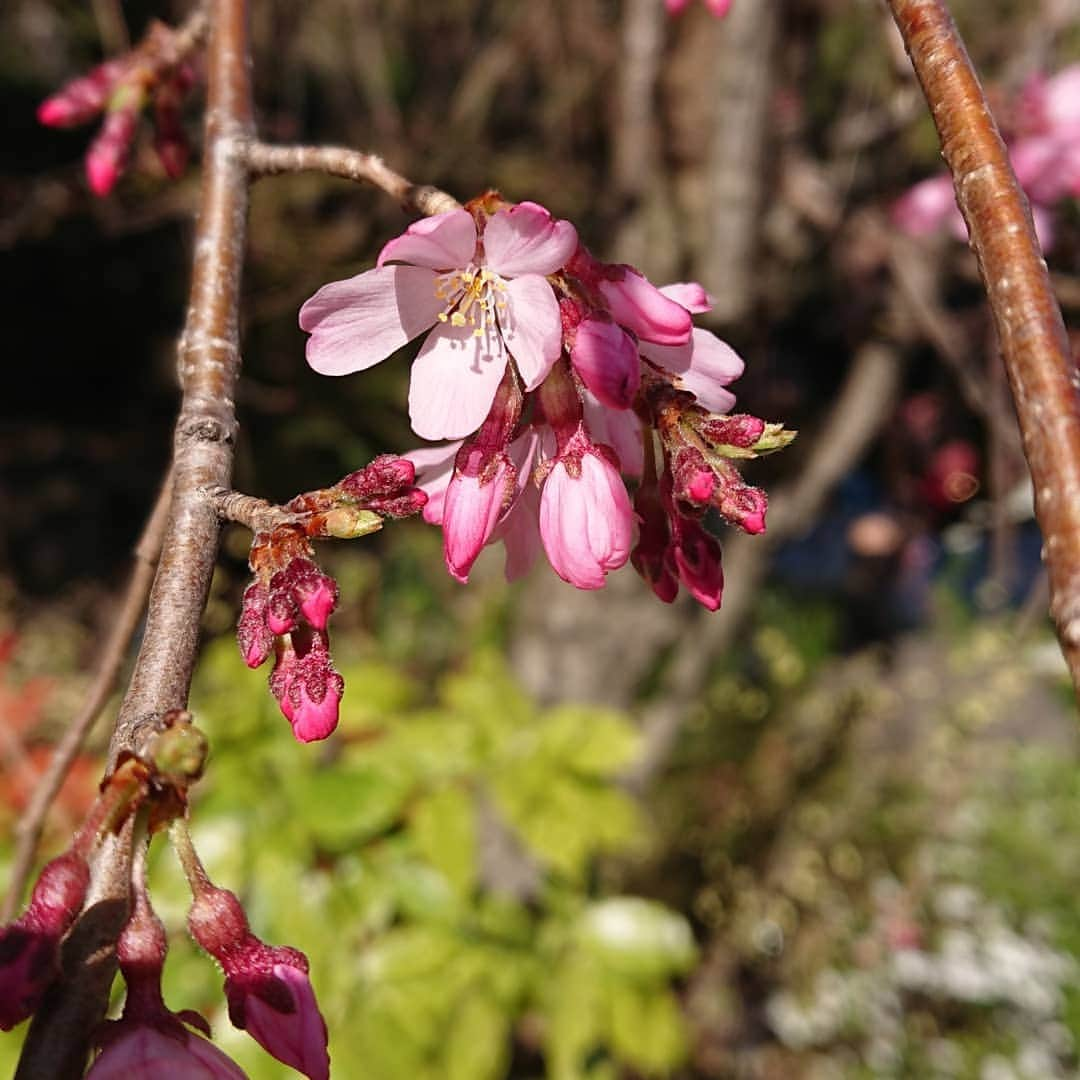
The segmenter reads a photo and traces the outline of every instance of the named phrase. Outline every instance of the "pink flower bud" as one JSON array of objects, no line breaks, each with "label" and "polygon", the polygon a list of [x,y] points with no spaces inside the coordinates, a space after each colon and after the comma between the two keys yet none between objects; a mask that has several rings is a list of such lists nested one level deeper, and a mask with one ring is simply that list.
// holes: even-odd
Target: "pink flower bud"
[{"label": "pink flower bud", "polygon": [[678,594],[678,582],[670,567],[670,554],[671,540],[667,514],[655,486],[644,485],[635,493],[634,505],[639,521],[639,539],[630,557],[633,566],[661,600],[666,603],[672,603]]},{"label": "pink flower bud", "polygon": [[110,1040],[87,1074],[86,1080],[160,1080],[169,1076],[205,1080],[247,1080],[247,1074],[212,1043],[187,1029],[178,1020],[171,1024],[138,1023],[129,1025]]},{"label": "pink flower bud", "polygon": [[623,565],[628,558],[633,520],[633,514],[625,486],[616,468],[595,447],[559,458],[547,476],[541,496],[539,519],[542,542],[551,564],[558,575],[580,589],[602,588],[607,572]]},{"label": "pink flower bud", "polygon": [[269,629],[275,636],[288,633],[295,629],[298,623],[299,611],[292,589],[292,580],[285,570],[279,570],[270,578],[266,614],[266,622]]},{"label": "pink flower bud", "polygon": [[59,944],[81,909],[89,882],[89,869],[84,858],[74,851],[69,851],[50,862],[43,869],[34,887],[27,909],[19,919],[0,930],[0,1030],[9,1030],[35,1012],[48,986],[59,973]]},{"label": "pink flower bud", "polygon": [[704,530],[699,523],[689,518],[681,517],[679,523],[679,534],[673,553],[680,580],[694,598],[708,610],[715,611],[720,607],[724,581],[721,563],[721,551],[718,542]]},{"label": "pink flower bud", "polygon": [[680,304],[666,297],[642,275],[631,267],[623,265],[606,268],[605,274],[596,285],[607,304],[614,320],[634,333],[638,338],[661,345],[682,345],[690,339],[692,325],[690,313]]},{"label": "pink flower bud", "polygon": [[136,101],[129,105],[110,111],[107,115],[101,130],[89,148],[85,162],[86,173],[91,190],[101,198],[110,192],[125,169],[130,148],[136,129],[140,105]]},{"label": "pink flower bud", "polygon": [[225,990],[231,1020],[236,1027],[246,1031],[276,1058],[314,1080],[327,1080],[329,1073],[326,1027],[308,977],[309,964],[304,954],[287,946],[271,947],[252,935],[241,905],[233,893],[205,884],[197,893],[188,918],[189,929],[198,944],[218,960],[226,975]]},{"label": "pink flower bud", "polygon": [[295,737],[300,741],[307,742],[326,738],[337,726],[344,681],[334,669],[330,657],[325,633],[306,631],[302,628],[290,635],[289,643],[281,647],[270,680],[271,691],[278,701],[283,714],[292,726]]},{"label": "pink flower bud", "polygon": [[334,579],[322,573],[310,559],[297,558],[290,563],[286,573],[289,580],[292,594],[305,620],[317,630],[325,630],[329,616],[336,606],[339,593],[337,584]]},{"label": "pink flower bud", "polygon": [[671,459],[671,471],[674,497],[690,504],[701,507],[707,505],[711,500],[717,485],[717,476],[699,449],[689,446],[682,446],[674,452]]},{"label": "pink flower bud", "polygon": [[572,363],[585,385],[601,403],[615,409],[628,409],[632,404],[640,383],[640,361],[636,345],[626,333],[611,320],[594,317],[585,318],[576,329],[570,354]]},{"label": "pink flower bud", "polygon": [[702,433],[710,442],[722,446],[732,446],[745,449],[753,446],[765,434],[766,424],[764,420],[748,414],[738,414],[725,417],[712,417],[701,426]]},{"label": "pink flower bud", "polygon": [[87,122],[103,110],[126,66],[123,62],[114,60],[97,66],[86,75],[70,81],[56,93],[42,102],[37,111],[37,118],[41,124],[52,127],[71,127]]},{"label": "pink flower bud", "polygon": [[732,524],[751,534],[763,533],[766,528],[765,519],[768,502],[766,493],[762,490],[745,484],[738,472],[733,466],[723,465],[717,469],[718,487],[713,501],[722,516]]},{"label": "pink flower bud", "polygon": [[[465,449],[458,457],[459,463],[447,488],[443,505],[444,554],[448,571],[458,582],[467,582],[472,565],[492,535],[498,522],[514,493],[515,471],[508,457],[503,452],[484,464],[482,451]],[[480,459],[471,463],[470,458]]]},{"label": "pink flower bud", "polygon": [[363,501],[373,498],[397,494],[402,488],[412,485],[415,479],[415,468],[409,459],[386,453],[377,457],[367,466],[350,474],[341,481],[340,486],[351,497]]},{"label": "pink flower bud", "polygon": [[267,605],[268,593],[266,587],[260,583],[254,581],[244,592],[240,616],[237,626],[237,638],[244,661],[249,668],[255,668],[264,663],[273,647],[274,635],[267,624]]}]

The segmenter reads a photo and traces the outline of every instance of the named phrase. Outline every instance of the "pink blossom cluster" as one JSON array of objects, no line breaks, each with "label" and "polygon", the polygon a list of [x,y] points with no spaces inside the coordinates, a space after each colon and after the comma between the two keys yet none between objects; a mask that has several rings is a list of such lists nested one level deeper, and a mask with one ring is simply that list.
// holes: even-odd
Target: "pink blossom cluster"
[{"label": "pink blossom cluster", "polygon": [[[558,576],[582,589],[596,589],[631,557],[637,518],[623,476],[642,477],[642,488],[670,469],[690,409],[707,416],[728,412],[735,400],[728,387],[743,371],[743,360],[715,335],[693,326],[692,314],[709,310],[711,301],[700,284],[680,284],[658,289],[633,267],[600,262],[581,244],[574,227],[531,201],[512,205],[490,192],[462,208],[417,222],[382,249],[374,269],[321,288],[300,310],[300,326],[309,333],[307,360],[321,374],[343,375],[373,366],[419,335],[427,333],[412,368],[408,405],[413,429],[424,438],[453,441],[407,455],[416,464],[419,486],[430,496],[423,516],[443,528],[446,565],[454,578],[465,582],[480,551],[491,542],[505,544],[507,577],[519,577],[542,550]],[[700,573],[712,583],[720,580],[718,544],[701,541],[694,527],[710,506],[749,532],[764,528],[765,496],[759,492],[752,512],[732,493],[748,491],[724,454],[702,442],[700,450],[714,484],[694,506],[684,505],[681,489],[670,487],[682,541],[710,564]],[[712,608],[719,604],[719,588],[687,585]],[[646,431],[660,431],[659,467]],[[737,455],[751,458],[764,448],[747,447]],[[659,409],[673,417],[661,431]],[[675,594],[665,586],[657,593],[669,601]]]},{"label": "pink blossom cluster", "polygon": [[384,517],[399,518],[418,512],[428,500],[424,492],[413,486],[415,471],[411,461],[384,454],[364,468],[349,475],[332,487],[300,495],[282,509],[291,519],[254,535],[249,562],[255,578],[244,593],[236,635],[244,661],[250,669],[263,665],[273,652],[275,663],[268,683],[297,739],[304,742],[324,739],[336,728],[344,683],[331,660],[327,626],[339,598],[337,582],[317,567],[309,537],[324,536],[347,538],[376,530]]},{"label": "pink blossom cluster", "polygon": [[[1055,206],[1064,199],[1080,197],[1080,64],[1074,64],[1051,77],[1040,74],[1033,75],[1022,89],[1015,104],[1012,129],[1007,140],[1010,159],[1018,180],[1028,197],[1038,238],[1045,252],[1052,250],[1056,239]],[[951,177],[947,173],[918,182],[898,200],[893,209],[893,220],[905,231],[916,236],[929,235],[945,224],[958,239],[967,239],[967,230],[956,203]]]},{"label": "pink blossom cluster", "polygon": [[142,53],[137,50],[122,58],[110,60],[92,69],[87,75],[74,79],[40,104],[36,115],[42,124],[63,129],[88,123],[100,114],[104,117],[101,129],[86,152],[85,163],[87,179],[93,193],[102,198],[110,192],[126,168],[142,111],[149,103],[153,109],[156,153],[167,176],[175,179],[184,173],[191,150],[181,120],[182,102],[195,83],[194,71],[188,63],[166,64],[156,61],[155,54],[171,32],[159,26]]}]

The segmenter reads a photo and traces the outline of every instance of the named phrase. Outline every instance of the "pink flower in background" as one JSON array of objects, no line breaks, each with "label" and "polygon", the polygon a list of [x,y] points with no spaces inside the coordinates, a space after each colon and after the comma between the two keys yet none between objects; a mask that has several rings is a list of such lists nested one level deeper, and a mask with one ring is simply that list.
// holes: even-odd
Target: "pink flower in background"
[{"label": "pink flower in background", "polygon": [[577,247],[576,229],[533,202],[498,210],[480,224],[463,208],[420,221],[383,248],[375,269],[323,287],[300,308],[300,326],[311,334],[307,349],[308,362],[318,373],[340,375],[371,368],[424,331],[431,330],[413,363],[408,409],[415,432],[427,439],[458,438],[475,431],[485,419],[511,357],[527,391],[540,384],[561,352],[562,336],[558,302],[547,276],[562,268]]},{"label": "pink flower in background", "polygon": [[[1064,199],[1080,196],[1080,65],[1072,65],[1051,78],[1038,74],[1028,80],[1018,98],[1016,129],[1007,140],[1010,159],[1018,180],[1028,197],[1037,236],[1044,251],[1051,251],[1056,240],[1054,206]],[[967,229],[956,203],[951,176],[943,174],[916,183],[893,205],[892,216],[898,227],[912,235],[926,237],[946,225],[957,239],[967,240]]]},{"label": "pink flower in background", "polygon": [[[712,15],[718,18],[724,17],[730,9],[733,0],[703,0],[705,6]],[[665,0],[665,6],[669,15],[679,15],[689,6],[690,0]]]}]

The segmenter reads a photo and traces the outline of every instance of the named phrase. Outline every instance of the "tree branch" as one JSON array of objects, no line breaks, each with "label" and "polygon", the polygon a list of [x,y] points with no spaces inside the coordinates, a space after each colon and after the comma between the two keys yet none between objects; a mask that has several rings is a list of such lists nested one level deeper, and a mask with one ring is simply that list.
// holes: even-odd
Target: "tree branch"
[{"label": "tree branch", "polygon": [[[248,196],[248,173],[241,148],[253,139],[247,0],[215,0],[209,48],[204,164],[189,310],[179,348],[178,363],[183,395],[174,437],[173,496],[163,550],[150,598],[145,631],[130,686],[122,704],[110,748],[112,763],[122,750],[137,750],[165,711],[186,706],[198,645],[201,617],[217,552],[220,525],[215,505],[203,494],[206,488],[230,486],[235,422],[233,399],[240,361],[238,311]],[[94,1029],[103,1017],[115,968],[115,941],[128,905],[131,851],[129,834],[103,847],[95,863],[90,903],[73,928],[64,950],[64,977],[54,983],[31,1025],[17,1075],[26,1080],[63,1080],[82,1073]]]},{"label": "tree branch", "polygon": [[1027,205],[969,59],[943,0],[887,0],[933,115],[947,164],[953,176],[957,201],[966,222],[989,300],[1022,432],[1025,453],[1034,483],[1036,516],[1044,538],[1044,557],[1048,567],[1052,615],[1073,681],[1080,694],[1080,386],[1058,305],[1052,292]]},{"label": "tree branch", "polygon": [[253,178],[314,171],[358,182],[370,183],[397,200],[404,208],[429,216],[461,208],[460,203],[449,194],[433,186],[415,184],[388,167],[380,157],[340,147],[275,146],[253,140],[244,147],[244,155]]}]

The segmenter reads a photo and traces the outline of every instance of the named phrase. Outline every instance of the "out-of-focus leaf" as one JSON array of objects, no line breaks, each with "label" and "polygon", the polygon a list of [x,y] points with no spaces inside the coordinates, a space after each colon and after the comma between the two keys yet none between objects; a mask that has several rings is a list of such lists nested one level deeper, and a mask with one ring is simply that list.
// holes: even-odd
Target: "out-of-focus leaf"
[{"label": "out-of-focus leaf", "polygon": [[621,980],[612,980],[608,990],[608,1001],[611,1045],[618,1056],[647,1075],[666,1074],[679,1065],[685,1057],[687,1046],[687,1031],[677,1003],[670,991],[663,987],[644,987]]},{"label": "out-of-focus leaf", "polygon": [[509,1046],[508,1034],[509,1018],[498,1002],[480,989],[465,995],[451,1016],[444,1060],[446,1080],[496,1080],[505,1075]]},{"label": "out-of-focus leaf", "polygon": [[476,843],[475,808],[471,796],[461,788],[447,787],[429,794],[414,805],[410,818],[410,833],[418,853],[440,871],[459,895],[467,895],[473,888],[476,877]]},{"label": "out-of-focus leaf", "polygon": [[342,850],[377,835],[397,819],[412,787],[411,779],[393,771],[352,766],[328,768],[295,778],[286,790],[294,819],[308,831],[316,844],[335,850]]},{"label": "out-of-focus leaf", "polygon": [[545,714],[541,737],[541,751],[562,762],[573,772],[592,777],[613,777],[632,762],[637,753],[640,742],[639,734],[624,714],[608,709],[568,705],[558,707]]}]

